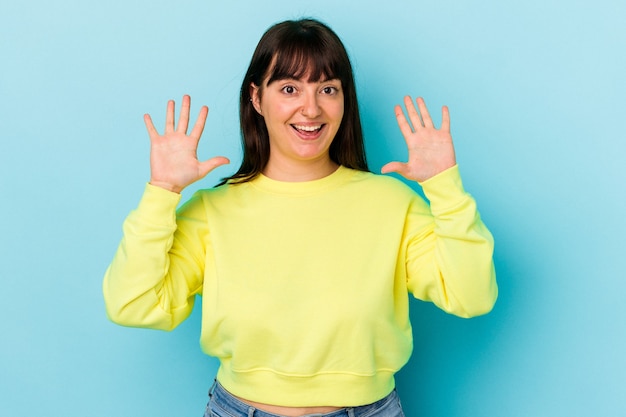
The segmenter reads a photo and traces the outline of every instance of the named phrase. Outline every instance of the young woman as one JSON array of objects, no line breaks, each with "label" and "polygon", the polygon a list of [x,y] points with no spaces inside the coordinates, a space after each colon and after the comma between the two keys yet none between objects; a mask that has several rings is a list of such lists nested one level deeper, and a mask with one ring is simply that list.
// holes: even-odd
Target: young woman
[{"label": "young woman", "polygon": [[346,50],[335,33],[321,22],[306,20],[282,22],[270,28],[258,43],[241,88],[240,113],[244,155],[240,169],[216,188],[199,191],[177,211],[181,190],[229,160],[219,156],[200,163],[195,154],[209,109],[203,107],[189,135],[190,97],[184,96],[177,126],[173,101],[167,105],[165,133],[159,135],[148,115],[144,116],[151,143],[151,179],[137,208],[125,220],[123,239],[103,281],[108,316],[118,324],[171,330],[191,313],[196,295],[202,295],[201,347],[221,362],[205,416],[403,416],[395,390],[394,374],[406,363],[412,351],[412,335],[408,312],[408,293],[435,304],[449,313],[467,317],[488,313],[496,300],[497,290],[492,259],[493,239],[480,219],[473,199],[463,189],[455,159],[448,110],[443,108],[441,129],[434,126],[423,99],[404,98],[408,119],[399,105],[394,111],[409,152],[407,163],[391,162],[383,167],[382,173],[396,172],[421,184],[430,205],[400,181],[367,170],[353,74]]}]

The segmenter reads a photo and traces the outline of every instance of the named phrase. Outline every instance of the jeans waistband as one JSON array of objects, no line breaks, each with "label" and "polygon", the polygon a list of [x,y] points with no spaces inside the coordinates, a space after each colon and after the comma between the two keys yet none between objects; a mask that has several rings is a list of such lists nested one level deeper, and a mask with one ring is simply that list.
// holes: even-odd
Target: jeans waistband
[{"label": "jeans waistband", "polygon": [[[209,392],[210,400],[209,407],[214,407],[223,412],[226,416],[238,417],[242,416],[247,417],[285,417],[283,416],[259,410],[243,402],[228,392],[219,382],[216,381]],[[377,416],[376,411],[381,409],[386,406],[395,399],[398,407],[400,407],[395,388],[391,393],[382,399],[371,404],[362,406],[349,407],[323,414],[311,414],[302,417],[360,417]]]}]

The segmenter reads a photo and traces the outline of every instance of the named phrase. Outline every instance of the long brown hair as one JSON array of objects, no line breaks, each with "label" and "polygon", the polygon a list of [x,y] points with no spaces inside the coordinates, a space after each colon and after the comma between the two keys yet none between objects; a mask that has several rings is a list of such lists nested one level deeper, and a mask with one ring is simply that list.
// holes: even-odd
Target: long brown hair
[{"label": "long brown hair", "polygon": [[315,82],[325,79],[340,79],[344,95],[344,114],[341,124],[329,150],[331,160],[346,167],[364,171],[368,171],[352,66],[345,48],[338,36],[326,25],[312,18],[280,22],[269,28],[258,43],[242,83],[240,94],[240,121],[243,151],[243,160],[237,172],[231,176],[223,179],[222,183],[239,183],[251,180],[263,171],[269,159],[270,152],[269,137],[264,119],[254,108],[251,101],[250,88],[252,84],[260,87],[267,76],[268,84],[276,80],[288,78],[300,78],[308,74],[308,81]]}]

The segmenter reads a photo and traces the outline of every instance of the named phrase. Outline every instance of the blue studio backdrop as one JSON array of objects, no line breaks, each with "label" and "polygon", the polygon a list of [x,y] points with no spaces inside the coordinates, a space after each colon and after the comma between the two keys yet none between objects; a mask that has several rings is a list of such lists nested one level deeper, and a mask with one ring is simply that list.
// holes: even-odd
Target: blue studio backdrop
[{"label": "blue studio backdrop", "polygon": [[237,113],[238,87],[257,41],[268,26],[283,19],[313,16],[326,22],[340,34],[353,59],[371,168],[376,171],[387,161],[405,158],[405,146],[393,116],[393,107],[404,95],[423,96],[439,121],[441,105],[450,106],[457,157],[466,188],[476,197],[483,218],[495,236],[500,299],[491,315],[469,320],[449,316],[427,303],[411,302],[416,347],[412,359],[396,378],[407,416],[439,417],[552,416],[625,416],[626,362],[625,182],[626,46],[626,3],[620,0],[529,0],[521,2],[447,0],[271,1],[134,0],[86,1],[0,0],[0,338],[0,416],[44,415],[69,417],[202,416],[217,362],[199,351],[199,309],[182,326],[170,333],[119,327],[106,320],[101,291],[102,277],[120,239],[122,221],[138,201],[149,174],[149,145],[141,115],[151,113],[158,127],[163,125],[166,101],[190,93],[194,115],[204,103],[211,109],[199,152],[201,158],[224,154],[234,161],[184,192],[187,198],[197,187],[210,187],[241,161]]}]

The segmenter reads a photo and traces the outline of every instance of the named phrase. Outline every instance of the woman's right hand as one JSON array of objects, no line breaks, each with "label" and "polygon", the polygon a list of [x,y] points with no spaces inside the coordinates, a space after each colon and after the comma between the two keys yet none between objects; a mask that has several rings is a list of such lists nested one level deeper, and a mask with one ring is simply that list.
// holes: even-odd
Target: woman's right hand
[{"label": "woman's right hand", "polygon": [[230,162],[227,158],[219,156],[200,162],[197,157],[197,149],[200,138],[203,131],[208,113],[208,107],[202,106],[198,118],[190,134],[187,135],[190,110],[190,96],[184,95],[177,127],[175,125],[175,104],[172,99],[167,103],[166,122],[164,134],[160,136],[155,127],[149,114],[144,115],[144,120],[151,142],[150,160],[151,172],[150,184],[166,189],[173,192],[179,193],[188,185],[202,178],[215,168]]}]

